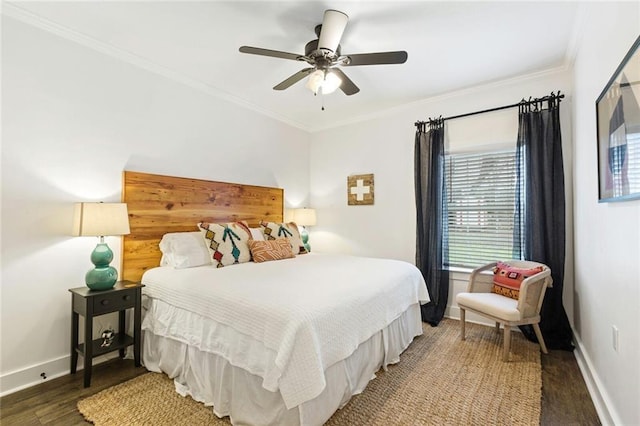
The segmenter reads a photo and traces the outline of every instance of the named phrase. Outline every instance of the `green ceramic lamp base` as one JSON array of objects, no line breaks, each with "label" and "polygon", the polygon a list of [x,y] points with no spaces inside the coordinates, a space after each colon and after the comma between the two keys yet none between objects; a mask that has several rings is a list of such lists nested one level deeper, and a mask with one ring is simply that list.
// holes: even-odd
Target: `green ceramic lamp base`
[{"label": "green ceramic lamp base", "polygon": [[307,251],[308,252],[310,252],[310,244],[308,243],[309,237],[309,235],[307,230],[303,225],[301,233],[301,237],[303,244],[303,245]]},{"label": "green ceramic lamp base", "polygon": [[100,244],[99,242],[91,255],[91,261],[96,267],[86,273],[85,282],[88,287],[93,290],[107,290],[113,288],[117,280],[118,276],[117,270],[109,265],[113,258],[113,253],[101,237]]}]

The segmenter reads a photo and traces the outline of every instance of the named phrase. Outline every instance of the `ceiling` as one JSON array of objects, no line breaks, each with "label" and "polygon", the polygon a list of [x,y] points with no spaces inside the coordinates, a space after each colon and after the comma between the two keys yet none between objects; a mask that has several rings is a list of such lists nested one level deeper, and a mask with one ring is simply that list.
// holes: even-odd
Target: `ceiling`
[{"label": "ceiling", "polygon": [[[315,131],[374,115],[382,111],[449,92],[565,66],[570,62],[579,32],[580,2],[536,2],[368,1],[346,2],[280,1],[217,1],[65,2],[4,2],[3,13],[41,27],[196,87],[214,95],[246,106],[308,131]],[[314,96],[301,81],[285,91],[274,91],[272,87],[307,65],[303,62],[238,53],[238,47],[245,45],[302,54],[306,43],[315,38],[314,27],[322,22],[323,11],[330,8],[346,12],[350,18],[341,41],[342,54],[402,50],[409,52],[406,64],[350,67],[342,69],[362,90],[349,97],[340,91],[324,96]]]}]

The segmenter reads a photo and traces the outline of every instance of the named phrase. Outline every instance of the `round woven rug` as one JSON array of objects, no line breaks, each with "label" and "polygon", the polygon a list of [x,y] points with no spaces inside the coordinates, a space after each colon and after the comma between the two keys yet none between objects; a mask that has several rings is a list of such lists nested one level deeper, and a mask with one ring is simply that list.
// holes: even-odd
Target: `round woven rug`
[{"label": "round woven rug", "polygon": [[[423,326],[424,334],[418,337],[401,356],[400,364],[389,366],[388,371],[380,371],[361,394],[353,397],[348,404],[333,415],[326,425],[436,425],[453,424],[476,425],[498,424],[521,425],[539,425],[541,405],[541,370],[539,346],[526,340],[519,332],[512,333],[511,361],[502,362],[502,332],[498,333],[494,328],[467,323],[467,341],[460,341],[459,321],[444,319],[438,327]],[[214,415],[211,408],[188,397],[182,397],[176,392],[172,381],[165,374],[147,373],[124,383],[117,385],[78,402],[78,409],[85,418],[97,426],[120,425],[229,425],[229,418],[219,419]]]}]

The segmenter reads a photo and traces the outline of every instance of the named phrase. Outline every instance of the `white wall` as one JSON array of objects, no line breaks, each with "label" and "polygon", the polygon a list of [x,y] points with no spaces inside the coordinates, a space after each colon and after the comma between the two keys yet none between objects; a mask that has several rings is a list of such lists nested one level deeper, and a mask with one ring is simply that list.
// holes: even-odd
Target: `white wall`
[{"label": "white wall", "polygon": [[[570,73],[563,70],[530,76],[458,92],[409,105],[392,113],[342,127],[312,134],[310,153],[310,189],[311,205],[317,209],[318,225],[311,229],[312,248],[317,251],[332,251],[377,257],[388,257],[415,263],[415,247],[414,143],[415,121],[440,116],[446,117],[516,103],[524,97],[540,97],[559,90],[567,95],[561,106],[561,114],[567,194],[567,253],[564,297],[568,315],[572,317],[572,300],[573,276],[571,219],[572,177],[571,161],[572,145],[570,120],[571,102],[571,88]],[[371,206],[347,206],[346,178],[349,174],[375,173],[375,204]],[[497,130],[485,124],[492,114],[504,115],[504,111],[485,115],[486,121],[475,118],[456,120],[455,125],[461,128],[460,121],[467,120],[471,128],[466,132],[491,133],[496,135],[496,142],[503,142],[504,129]],[[466,278],[457,273],[451,283],[448,314],[458,317],[455,294],[466,289]],[[512,118],[517,121],[517,108]],[[517,125],[513,140],[517,135]]]},{"label": "white wall", "polygon": [[[89,255],[96,242],[93,238],[69,237],[73,202],[98,200],[120,201],[122,170],[130,170],[284,188],[289,205],[304,204],[308,194],[308,133],[301,131],[228,102],[216,98],[7,17],[2,18],[2,240],[1,331],[2,339],[0,374],[3,392],[41,380],[39,374],[44,371],[50,377],[69,371],[70,295],[66,289],[84,285],[84,274],[91,266]],[[109,237],[108,242],[116,254],[113,265],[119,265],[120,241]]]},{"label": "white wall", "polygon": [[[600,393],[596,403],[607,408],[604,412],[603,422],[624,425],[640,424],[640,200],[615,203],[598,203],[595,101],[640,33],[640,6],[638,2],[626,3],[591,4],[584,26],[586,30],[580,43],[574,67],[574,126],[575,146],[574,167],[575,219],[575,260],[574,331],[584,357],[582,363],[592,384]],[[619,351],[614,351],[612,343],[612,325],[619,328]]]}]

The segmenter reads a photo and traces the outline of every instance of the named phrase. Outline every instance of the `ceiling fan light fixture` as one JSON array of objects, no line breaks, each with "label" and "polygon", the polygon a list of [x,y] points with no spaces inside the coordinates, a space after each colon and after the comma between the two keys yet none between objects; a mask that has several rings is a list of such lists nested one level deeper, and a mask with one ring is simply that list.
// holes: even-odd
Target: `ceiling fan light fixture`
[{"label": "ceiling fan light fixture", "polygon": [[322,85],[322,90],[323,94],[329,94],[333,92],[338,89],[341,85],[342,81],[335,73],[328,71],[324,74],[324,79]]},{"label": "ceiling fan light fixture", "polygon": [[333,92],[339,88],[342,82],[339,76],[332,72],[320,70],[317,70],[310,74],[306,84],[306,87],[310,90],[316,95],[321,89],[323,94],[329,94]]},{"label": "ceiling fan light fixture", "polygon": [[310,74],[306,84],[306,87],[310,90],[316,95],[324,79],[323,71],[317,70]]}]

